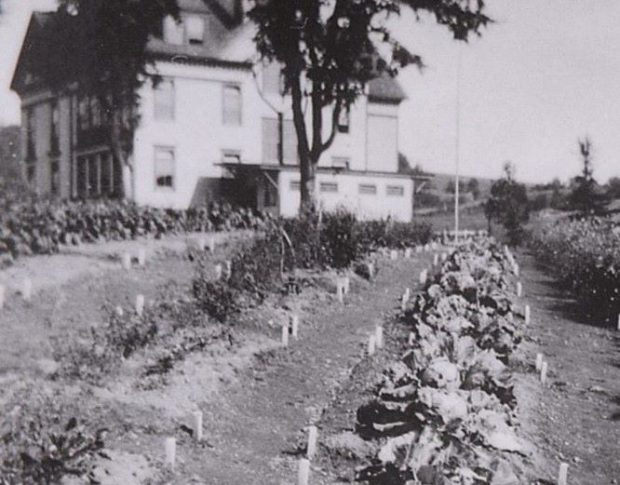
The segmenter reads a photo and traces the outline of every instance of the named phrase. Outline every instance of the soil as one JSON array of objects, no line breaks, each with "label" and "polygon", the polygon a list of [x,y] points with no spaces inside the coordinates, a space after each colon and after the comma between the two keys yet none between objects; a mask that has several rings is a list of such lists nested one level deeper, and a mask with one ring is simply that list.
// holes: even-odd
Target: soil
[{"label": "soil", "polygon": [[[379,258],[380,271],[372,283],[352,275],[352,288],[343,305],[335,297],[335,273],[306,274],[308,285],[296,296],[277,295],[235,320],[228,338],[215,340],[205,351],[190,354],[160,381],[145,382],[142,371],[158,349],[146,349],[124,362],[120,374],[99,385],[47,378],[53,368],[50,338],[74,338],[93,324],[102,323],[108,305],[132,305],[138,292],[153,300],[169,285],[186,292],[193,272],[185,253],[186,239],[182,237],[153,242],[147,267],[122,271],[117,254],[136,250],[140,242],[87,247],[57,256],[31,258],[0,274],[0,281],[13,285],[7,305],[0,317],[0,406],[8,390],[32,381],[45,388],[60,389],[92,423],[111,429],[105,443],[112,460],[102,460],[97,473],[103,484],[296,484],[298,458],[305,454],[306,426],[313,424],[319,428],[319,450],[312,464],[312,485],[353,483],[355,467],[366,462],[367,446],[353,436],[356,409],[368,399],[388,360],[401,352],[409,331],[398,323],[399,299],[406,287],[418,292],[418,273],[432,262],[432,254],[416,254],[411,260]],[[538,450],[526,460],[528,483],[555,483],[559,462],[569,462],[569,484],[595,485],[615,483],[620,477],[620,333],[583,321],[571,299],[556,289],[546,270],[537,268],[527,254],[520,258],[525,296],[518,304],[531,304],[532,324],[528,327],[526,340],[514,363],[519,406],[520,433]],[[371,358],[365,354],[368,337],[380,322],[385,327],[386,347]],[[299,338],[282,347],[280,327],[294,312],[300,315]],[[24,303],[13,291],[26,274],[31,275],[37,293],[31,303]],[[532,366],[537,352],[543,352],[550,368],[549,384],[542,387]],[[174,472],[164,466],[164,440],[171,435],[177,439],[177,463]],[[198,409],[204,413],[204,442],[196,444],[190,434],[191,414]],[[223,260],[236,242],[221,243],[213,259]],[[214,324],[214,333],[223,326]]]}]

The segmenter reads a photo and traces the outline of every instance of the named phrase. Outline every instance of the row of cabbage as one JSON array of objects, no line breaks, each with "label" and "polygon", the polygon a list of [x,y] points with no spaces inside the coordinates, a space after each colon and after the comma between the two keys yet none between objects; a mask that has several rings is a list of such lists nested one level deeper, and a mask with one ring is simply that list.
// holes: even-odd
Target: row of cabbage
[{"label": "row of cabbage", "polygon": [[85,201],[81,202],[61,201],[27,201],[13,204],[0,208],[0,259],[6,262],[18,256],[37,254],[49,254],[57,252],[61,244],[78,244],[82,242],[94,242],[133,239],[140,236],[160,237],[166,234],[186,232],[215,231],[238,229],[253,229],[261,225],[263,217],[243,208],[234,208],[228,204],[212,204],[208,207],[193,208],[185,210],[161,209],[139,206],[132,203],[120,201]]},{"label": "row of cabbage", "polygon": [[378,447],[374,461],[358,472],[358,479],[373,484],[407,484],[458,485],[520,483],[514,458],[523,451],[524,444],[515,434],[514,412],[516,403],[508,362],[520,340],[522,323],[515,315],[507,286],[510,263],[501,249],[489,241],[470,243],[453,252],[421,294],[405,310],[403,318],[411,332],[405,353],[388,367],[374,399],[357,410],[357,430],[362,438],[369,440]]},{"label": "row of cabbage", "polygon": [[534,231],[531,246],[538,261],[546,266],[564,288],[572,292],[586,311],[598,318],[615,321],[620,313],[620,225],[608,219],[591,218],[593,219],[570,221],[564,220],[554,225],[543,227]]}]

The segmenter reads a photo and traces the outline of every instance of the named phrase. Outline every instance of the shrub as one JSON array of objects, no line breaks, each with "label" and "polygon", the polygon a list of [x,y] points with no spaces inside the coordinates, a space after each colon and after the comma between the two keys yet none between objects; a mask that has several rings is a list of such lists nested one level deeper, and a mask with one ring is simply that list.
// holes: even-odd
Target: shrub
[{"label": "shrub", "polygon": [[238,302],[238,291],[234,290],[227,282],[221,280],[217,281],[209,280],[204,277],[199,277],[194,279],[192,288],[194,296],[200,308],[208,314],[221,322],[226,322],[229,317],[240,310],[240,306]]}]

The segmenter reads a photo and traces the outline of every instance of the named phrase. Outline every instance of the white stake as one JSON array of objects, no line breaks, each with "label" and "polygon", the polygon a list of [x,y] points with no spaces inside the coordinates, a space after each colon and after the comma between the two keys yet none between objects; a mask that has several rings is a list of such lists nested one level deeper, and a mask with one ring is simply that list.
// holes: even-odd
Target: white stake
[{"label": "white stake", "polygon": [[394,249],[390,251],[390,259],[393,260],[397,260],[398,256],[398,254],[397,250],[394,250]]},{"label": "white stake", "polygon": [[198,443],[202,442],[203,438],[203,414],[200,410],[193,413],[193,421],[192,423],[193,435],[195,439]]},{"label": "white stake", "polygon": [[368,352],[369,357],[370,356],[374,355],[376,348],[376,337],[374,334],[369,337],[367,350]]},{"label": "white stake", "polygon": [[425,252],[429,252],[430,250],[430,246],[428,243],[424,245],[424,250]]},{"label": "white stake", "polygon": [[531,318],[531,312],[530,307],[531,306],[527,305],[525,307],[525,324],[528,325],[530,324]]},{"label": "white stake", "polygon": [[423,270],[420,274],[419,279],[420,284],[426,284],[428,275],[428,271],[427,270]]},{"label": "white stake", "polygon": [[131,262],[131,255],[128,253],[123,253],[122,258],[122,265],[123,269],[128,270],[132,269],[131,268],[132,263]]},{"label": "white stake", "polygon": [[299,338],[298,337],[299,319],[298,315],[292,315],[291,317],[291,321],[292,337],[295,339]]},{"label": "white stake", "polygon": [[173,470],[175,466],[176,456],[176,439],[173,437],[169,437],[165,439],[165,464]]},{"label": "white stake", "polygon": [[558,481],[558,485],[567,485],[568,465],[567,463],[561,463],[559,468]]},{"label": "white stake", "polygon": [[140,248],[138,251],[138,255],[137,257],[139,266],[144,267],[146,264],[146,251],[144,248]]},{"label": "white stake", "polygon": [[145,299],[144,295],[140,294],[136,296],[136,302],[135,306],[136,312],[138,316],[142,316],[144,308],[145,303]]},{"label": "white stake", "polygon": [[6,291],[4,286],[0,284],[0,310],[3,309],[5,302],[5,297]]},{"label": "white stake", "polygon": [[232,262],[229,260],[228,259],[225,263],[225,270],[226,279],[230,279],[232,275]]},{"label": "white stake", "polygon": [[406,259],[410,259],[411,257],[411,252],[412,254],[411,247],[410,249],[409,247],[405,249],[404,256]]},{"label": "white stake", "polygon": [[441,254],[441,261],[444,262],[446,261],[448,257],[447,252],[446,254],[445,252]]},{"label": "white stake", "polygon": [[343,280],[344,291],[345,295],[350,293],[350,278],[348,277],[344,277]]},{"label": "white stake", "polygon": [[318,430],[316,426],[309,426],[308,431],[307,458],[310,460],[314,457],[317,448],[317,444]]},{"label": "white stake", "polygon": [[439,258],[438,254],[434,254],[433,261],[433,266],[437,266],[439,262]]},{"label": "white stake", "polygon": [[541,366],[540,375],[540,381],[543,385],[546,384],[547,380],[548,364],[547,362],[543,362]]},{"label": "white stake", "polygon": [[206,243],[206,239],[203,237],[199,237],[198,240],[198,246],[199,250],[205,250],[207,245]]},{"label": "white stake", "polygon": [[297,485],[309,485],[310,469],[310,461],[304,458],[299,460],[298,476]]},{"label": "white stake", "polygon": [[28,302],[31,300],[32,296],[32,282],[30,278],[26,277],[23,282],[22,291],[22,296],[24,300]]},{"label": "white stake", "polygon": [[213,253],[215,252],[216,244],[215,239],[212,235],[209,240],[209,250],[212,254]]},{"label": "white stake", "polygon": [[410,332],[408,338],[408,345],[413,345],[413,344],[415,341],[415,334],[412,332]]},{"label": "white stake", "polygon": [[382,326],[378,325],[375,330],[375,344],[376,348],[381,349],[383,348],[384,344],[384,330]]},{"label": "white stake", "polygon": [[617,330],[620,331],[620,313],[618,316]]},{"label": "white stake", "polygon": [[216,280],[220,280],[222,277],[222,266],[221,264],[217,264],[214,268],[215,278]]},{"label": "white stake", "polygon": [[542,367],[543,361],[543,354],[541,353],[537,353],[535,367],[537,372],[540,372]]},{"label": "white stake", "polygon": [[374,263],[370,262],[371,263],[366,263],[369,276],[369,278],[373,278],[374,277],[375,269]]},{"label": "white stake", "polygon": [[281,340],[282,346],[286,347],[287,345],[288,347],[289,337],[289,329],[288,325],[282,325]]},{"label": "white stake", "polygon": [[118,317],[122,317],[124,313],[123,308],[120,306],[116,306],[115,311],[115,312]]},{"label": "white stake", "polygon": [[517,282],[517,297],[522,297],[523,289],[521,281]]},{"label": "white stake", "polygon": [[517,278],[520,274],[520,268],[518,264],[516,263],[515,262],[513,269],[515,276],[517,276]]},{"label": "white stake", "polygon": [[437,250],[438,246],[437,242],[433,241],[431,244],[432,251],[433,250]]},{"label": "white stake", "polygon": [[416,253],[421,253],[423,249],[422,246],[418,245],[417,245],[415,249]]},{"label": "white stake", "polygon": [[344,286],[340,280],[338,280],[337,283],[337,290],[336,288],[337,294],[337,298],[340,304],[344,302]]}]

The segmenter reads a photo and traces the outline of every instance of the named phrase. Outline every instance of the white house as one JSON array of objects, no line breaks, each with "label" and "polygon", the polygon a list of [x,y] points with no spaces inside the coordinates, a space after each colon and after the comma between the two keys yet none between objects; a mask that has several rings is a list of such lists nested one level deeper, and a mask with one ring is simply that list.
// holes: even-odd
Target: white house
[{"label": "white house", "polygon": [[[134,135],[132,160],[133,171],[126,196],[143,205],[182,208],[220,199],[292,217],[299,207],[299,181],[295,133],[289,99],[280,94],[279,68],[256,62],[252,24],[243,21],[242,0],[180,0],[181,23],[166,18],[161,37],[152,39],[148,47],[156,56],[155,70],[164,80],[155,87],[146,82],[140,93],[140,124]],[[96,99],[79,95],[74,88],[58,94],[39,84],[28,71],[29,52],[45,39],[53,13],[36,13],[32,16],[11,86],[21,97],[23,146],[26,177],[37,192],[63,198],[115,197],[119,194],[120,166],[114,166],[106,142]],[[392,217],[399,220],[411,220],[415,180],[411,176],[398,173],[398,111],[405,94],[395,80],[383,76],[369,83],[367,96],[361,97],[339,121],[336,142],[322,155],[317,176],[317,191],[321,205],[328,209],[343,205],[367,218]],[[282,147],[278,146],[282,130]]]}]

